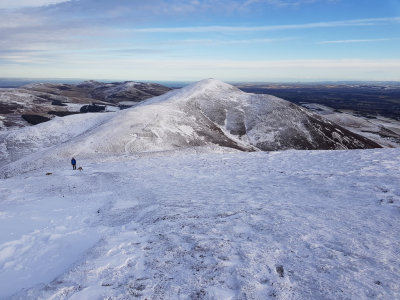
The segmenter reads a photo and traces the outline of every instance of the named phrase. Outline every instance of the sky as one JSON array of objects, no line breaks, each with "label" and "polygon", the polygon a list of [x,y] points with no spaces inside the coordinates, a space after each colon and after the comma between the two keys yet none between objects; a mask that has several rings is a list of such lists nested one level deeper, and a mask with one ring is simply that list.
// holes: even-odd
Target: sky
[{"label": "sky", "polygon": [[257,82],[351,80],[386,81],[400,81],[400,0],[190,0],[186,1],[170,0],[11,0],[0,0],[0,77],[13,78],[73,78],[92,79],[166,81],[194,81],[206,78],[215,78],[229,82],[242,81]]}]

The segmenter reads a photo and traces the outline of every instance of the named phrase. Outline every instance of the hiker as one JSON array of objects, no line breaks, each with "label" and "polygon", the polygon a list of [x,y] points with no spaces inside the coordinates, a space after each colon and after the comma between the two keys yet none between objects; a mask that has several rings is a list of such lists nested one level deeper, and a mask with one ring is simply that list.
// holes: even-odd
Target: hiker
[{"label": "hiker", "polygon": [[71,165],[72,163],[73,170],[76,170],[76,162],[75,158],[72,158],[71,161]]}]

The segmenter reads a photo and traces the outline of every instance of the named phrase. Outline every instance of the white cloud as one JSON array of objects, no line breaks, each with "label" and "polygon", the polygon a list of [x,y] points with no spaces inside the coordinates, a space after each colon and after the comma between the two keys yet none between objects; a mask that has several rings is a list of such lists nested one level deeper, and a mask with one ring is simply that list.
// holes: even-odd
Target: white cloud
[{"label": "white cloud", "polygon": [[247,0],[244,4],[244,6],[249,6],[255,4],[267,4],[281,7],[292,6],[298,6],[300,5],[313,3],[318,1],[320,0]]},{"label": "white cloud", "polygon": [[[34,15],[30,15],[18,12],[9,12],[11,13],[4,14],[0,14],[0,29],[10,29],[27,28],[31,28],[45,24],[46,24],[44,19],[42,16]],[[4,38],[3,34],[5,33],[0,32],[0,38]]]},{"label": "white cloud", "polygon": [[400,17],[391,17],[389,18],[377,18],[361,19],[338,21],[322,22],[299,24],[281,25],[259,26],[208,26],[186,27],[166,27],[144,28],[128,29],[128,31],[150,33],[185,33],[208,32],[246,32],[283,30],[300,29],[325,28],[330,27],[341,27],[364,26],[369,26],[400,22]]},{"label": "white cloud", "polygon": [[27,7],[37,7],[66,2],[67,2],[71,0],[0,0],[0,9],[11,9]]},{"label": "white cloud", "polygon": [[320,44],[338,44],[355,43],[365,43],[372,42],[391,41],[396,40],[398,39],[390,38],[381,38],[379,39],[361,39],[345,40],[341,40],[323,41],[317,43]]},{"label": "white cloud", "polygon": [[219,45],[242,45],[260,43],[260,44],[281,42],[293,40],[297,38],[289,37],[282,38],[270,38],[248,39],[233,39],[229,40],[217,39],[191,39],[177,40],[169,41],[165,43],[161,43],[158,45],[165,45],[169,46],[174,45],[184,45],[188,44],[199,45],[214,45],[212,46]]}]

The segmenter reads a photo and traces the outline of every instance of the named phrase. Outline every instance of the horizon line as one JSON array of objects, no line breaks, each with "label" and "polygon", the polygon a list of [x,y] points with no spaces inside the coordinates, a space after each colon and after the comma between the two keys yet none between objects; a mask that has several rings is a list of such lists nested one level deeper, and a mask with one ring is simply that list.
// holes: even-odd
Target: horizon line
[{"label": "horizon line", "polygon": [[[90,80],[102,82],[151,82],[158,83],[156,82],[177,83],[195,83],[204,79],[194,80],[164,80],[166,79],[159,80],[153,79],[155,80],[142,79],[144,80],[136,79],[120,79],[88,78],[52,77],[54,78],[44,77],[0,77],[0,82],[9,80],[18,81],[37,81],[41,80],[48,81],[56,81],[60,80],[75,81],[90,81]],[[290,79],[286,80],[282,79],[275,80],[220,80],[229,83],[235,84],[244,83],[258,84],[265,83],[308,83],[306,84],[315,83],[400,83],[400,80],[360,80],[356,79],[348,80],[339,80],[341,79],[334,80],[330,79],[322,80],[308,80]]]}]

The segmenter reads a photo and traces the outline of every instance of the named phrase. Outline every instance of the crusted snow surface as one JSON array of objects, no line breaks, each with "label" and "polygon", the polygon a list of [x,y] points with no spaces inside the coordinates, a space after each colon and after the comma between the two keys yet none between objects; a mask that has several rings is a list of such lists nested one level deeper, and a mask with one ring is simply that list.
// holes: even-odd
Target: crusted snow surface
[{"label": "crusted snow surface", "polygon": [[400,214],[400,149],[381,149],[376,150],[255,152],[186,154],[178,151],[165,156],[132,158],[121,161],[117,156],[96,162],[78,158],[78,164],[84,168],[82,172],[69,170],[69,161],[54,163],[43,168],[0,181],[0,299],[297,299],[400,299],[400,235],[398,229]]}]

